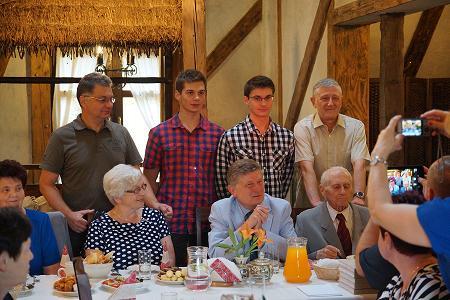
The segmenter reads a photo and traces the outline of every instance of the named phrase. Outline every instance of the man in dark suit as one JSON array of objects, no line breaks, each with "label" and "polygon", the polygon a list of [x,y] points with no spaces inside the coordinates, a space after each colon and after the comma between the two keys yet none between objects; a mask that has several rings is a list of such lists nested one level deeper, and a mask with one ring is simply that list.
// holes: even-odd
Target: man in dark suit
[{"label": "man in dark suit", "polygon": [[304,211],[297,216],[295,228],[297,235],[308,238],[307,247],[309,259],[334,258],[344,258],[349,255],[353,254],[361,234],[369,219],[369,213],[366,207],[356,205],[351,203],[353,192],[353,186],[352,177],[348,170],[342,167],[335,167],[327,169],[321,176],[320,191],[325,201],[314,208]]}]

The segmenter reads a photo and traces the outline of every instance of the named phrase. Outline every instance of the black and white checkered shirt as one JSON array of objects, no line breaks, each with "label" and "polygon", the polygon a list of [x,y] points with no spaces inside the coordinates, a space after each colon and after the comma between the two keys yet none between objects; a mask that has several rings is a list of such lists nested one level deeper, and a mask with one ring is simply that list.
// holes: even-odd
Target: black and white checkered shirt
[{"label": "black and white checkered shirt", "polygon": [[218,199],[229,197],[227,187],[226,174],[229,166],[236,160],[246,158],[253,159],[259,163],[263,169],[265,184],[265,192],[271,196],[285,199],[292,179],[294,168],[294,137],[291,131],[271,121],[268,129],[264,135],[262,135],[248,116],[244,120],[232,128],[224,132],[220,140],[217,152],[216,169],[216,190]]}]

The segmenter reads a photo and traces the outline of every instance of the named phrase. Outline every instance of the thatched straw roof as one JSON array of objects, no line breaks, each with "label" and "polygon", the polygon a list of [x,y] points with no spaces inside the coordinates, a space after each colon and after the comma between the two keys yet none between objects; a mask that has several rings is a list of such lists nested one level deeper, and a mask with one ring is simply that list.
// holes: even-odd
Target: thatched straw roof
[{"label": "thatched straw roof", "polygon": [[43,49],[53,53],[55,47],[59,47],[64,54],[75,55],[92,54],[97,44],[111,49],[116,49],[120,52],[129,51],[139,55],[154,52],[160,48],[172,50],[181,44],[182,11],[181,0],[0,0],[0,54],[11,53],[17,50],[22,57],[26,50],[33,53]]}]

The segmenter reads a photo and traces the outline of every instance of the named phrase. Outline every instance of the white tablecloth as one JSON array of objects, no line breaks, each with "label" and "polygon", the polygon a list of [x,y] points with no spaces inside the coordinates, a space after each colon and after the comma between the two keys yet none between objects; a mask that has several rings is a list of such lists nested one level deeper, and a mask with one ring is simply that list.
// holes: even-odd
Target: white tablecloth
[{"label": "white tablecloth", "polygon": [[[229,287],[225,288],[211,287],[206,291],[202,292],[193,292],[189,290],[184,286],[172,286],[160,285],[152,281],[145,281],[145,289],[137,293],[136,299],[152,299],[159,300],[163,291],[173,291],[178,293],[178,300],[192,300],[215,299],[220,299],[222,294],[251,294],[252,290],[256,298],[254,299],[261,299],[262,286],[258,285],[238,287]],[[333,288],[341,294],[341,296],[333,296],[319,297],[322,299],[364,299],[368,297],[356,296],[339,287],[337,282],[320,280],[313,274],[309,283],[303,284],[293,284],[285,282],[282,273],[278,273],[273,276],[270,284],[266,285],[265,294],[265,298],[268,300],[320,299],[317,297],[309,297],[297,288],[303,285],[322,285],[320,289]],[[44,299],[69,299],[69,298],[56,295],[53,291],[53,282],[57,280],[57,277],[52,275],[43,276],[39,276],[40,282],[37,283],[30,295],[18,298],[23,300]],[[98,300],[108,299],[112,293],[106,290],[98,284],[93,286],[93,299]],[[370,296],[367,298],[374,298],[374,296]],[[70,299],[77,299],[75,297]]]}]

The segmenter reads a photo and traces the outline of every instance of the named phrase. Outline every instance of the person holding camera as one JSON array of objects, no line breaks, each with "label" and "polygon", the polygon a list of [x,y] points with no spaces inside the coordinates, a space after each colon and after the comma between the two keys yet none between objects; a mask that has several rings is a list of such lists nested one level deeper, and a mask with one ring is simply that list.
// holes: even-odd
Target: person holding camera
[{"label": "person holding camera", "polygon": [[[446,285],[450,286],[450,221],[448,217],[450,213],[450,157],[446,156],[438,159],[429,170],[427,183],[424,188],[424,194],[432,200],[420,206],[408,204],[400,205],[393,205],[386,179],[387,160],[390,154],[402,148],[403,135],[396,133],[396,127],[402,116],[397,115],[391,119],[387,127],[381,131],[371,156],[370,170],[368,184],[368,204],[372,220],[397,237],[411,244],[426,247],[431,247],[437,256],[440,269]],[[450,137],[449,112],[433,110],[423,114],[422,117],[428,120],[428,125],[445,136]]]}]

